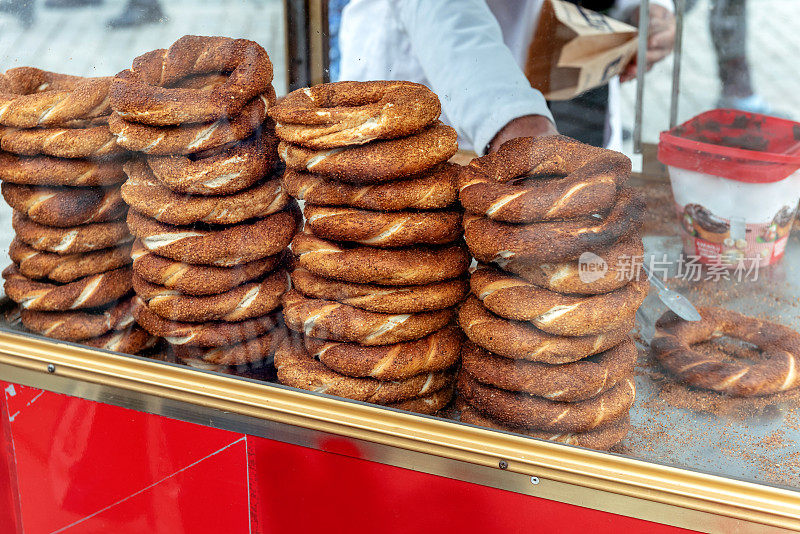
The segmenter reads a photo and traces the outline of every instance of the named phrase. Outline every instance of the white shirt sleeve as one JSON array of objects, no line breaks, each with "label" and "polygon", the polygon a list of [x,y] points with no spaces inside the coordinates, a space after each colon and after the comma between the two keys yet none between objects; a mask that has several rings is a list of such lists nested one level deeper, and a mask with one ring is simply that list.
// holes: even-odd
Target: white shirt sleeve
[{"label": "white shirt sleeve", "polygon": [[[615,19],[630,23],[629,19],[630,15],[634,8],[639,7],[641,4],[640,0],[616,0],[614,7],[611,10],[609,14]],[[673,0],[650,0],[650,3],[654,5],[659,5],[665,8],[671,12],[674,12],[674,5]],[[639,21],[632,21],[635,24]]]},{"label": "white shirt sleeve", "polygon": [[397,0],[394,4],[400,24],[408,36],[411,47],[434,91],[439,95],[445,112],[461,135],[470,140],[477,151],[481,152],[503,126],[512,120],[527,115],[542,115],[553,121],[542,94],[532,87],[504,42],[500,27],[484,0]]}]

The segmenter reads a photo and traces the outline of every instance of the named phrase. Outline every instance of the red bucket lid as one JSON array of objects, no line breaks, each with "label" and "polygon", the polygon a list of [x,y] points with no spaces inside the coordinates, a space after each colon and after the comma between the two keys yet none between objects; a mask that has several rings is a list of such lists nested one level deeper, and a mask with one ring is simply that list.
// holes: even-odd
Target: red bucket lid
[{"label": "red bucket lid", "polygon": [[760,114],[728,109],[715,109],[701,114],[670,130],[661,133],[658,154],[658,160],[667,165],[749,183],[768,183],[782,180],[800,168],[800,123]]}]

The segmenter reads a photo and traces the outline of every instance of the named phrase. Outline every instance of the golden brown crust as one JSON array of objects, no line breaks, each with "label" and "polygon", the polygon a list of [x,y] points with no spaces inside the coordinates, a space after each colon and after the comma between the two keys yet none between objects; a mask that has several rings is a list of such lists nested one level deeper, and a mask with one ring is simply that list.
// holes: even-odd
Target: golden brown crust
[{"label": "golden brown crust", "polygon": [[354,185],[327,179],[319,175],[287,169],[283,177],[283,182],[288,193],[295,198],[319,206],[347,206],[369,210],[396,211],[411,209],[431,210],[449,207],[457,200],[456,180],[458,165],[445,162],[417,176],[387,183],[368,185]]},{"label": "golden brown crust", "polygon": [[315,151],[285,142],[280,143],[278,149],[279,154],[288,167],[296,170],[310,172],[344,182],[356,184],[371,184],[391,181],[415,175],[450,159],[457,152],[457,133],[450,127],[439,122],[416,134],[398,139],[374,141],[360,146]]},{"label": "golden brown crust", "polygon": [[396,403],[392,403],[386,404],[387,407],[416,413],[426,415],[431,415],[435,414],[446,407],[452,399],[454,394],[454,387],[448,386],[428,395],[410,399]]},{"label": "golden brown crust", "polygon": [[307,298],[297,291],[291,290],[283,296],[283,310],[286,323],[289,328],[309,336],[336,341],[355,343],[371,346],[376,345],[388,345],[422,338],[448,324],[453,317],[453,310],[449,309],[413,314],[387,314],[365,311],[333,301]]},{"label": "golden brown crust", "polygon": [[125,180],[125,174],[123,170],[121,161],[93,161],[78,159],[55,158],[48,156],[25,157],[0,152],[0,179],[6,182],[31,185],[98,186],[117,184]]},{"label": "golden brown crust", "polygon": [[456,326],[448,326],[421,339],[392,345],[374,346],[367,346],[351,343],[334,342],[310,337],[304,337],[304,344],[309,354],[318,359],[329,368],[340,374],[356,377],[369,377],[381,380],[394,380],[408,378],[422,373],[440,371],[451,367],[458,361],[463,336]]},{"label": "golden brown crust", "polygon": [[[113,109],[127,120],[157,126],[211,121],[236,114],[246,103],[271,87],[273,71],[267,52],[256,42],[243,39],[186,35],[166,49],[153,50],[135,58],[131,68],[117,74],[111,85],[110,98]],[[207,90],[170,87],[188,76],[221,73],[229,73],[225,81]]]},{"label": "golden brown crust", "polygon": [[292,251],[297,256],[298,265],[320,276],[357,283],[399,286],[427,284],[460,277],[466,271],[470,262],[469,254],[462,242],[441,246],[423,246],[400,249],[381,249],[363,246],[345,246],[321,239],[306,232],[297,234],[292,242]]},{"label": "golden brown crust", "polygon": [[[466,210],[495,220],[517,223],[564,219],[587,216],[604,211],[614,203],[619,189],[630,175],[631,161],[621,153],[584,144],[564,136],[547,136],[534,138],[517,138],[504,143],[497,152],[474,159],[461,173],[459,179],[459,197]],[[555,174],[567,176],[562,178],[546,178]]]},{"label": "golden brown crust", "polygon": [[125,149],[117,145],[115,136],[110,132],[107,125],[95,125],[82,128],[64,128],[56,127],[25,129],[0,128],[0,147],[7,152],[30,156],[43,155],[65,158],[99,158],[119,155],[125,153]]},{"label": "golden brown crust", "polygon": [[448,372],[426,373],[402,380],[390,381],[381,381],[371,378],[357,378],[344,376],[329,369],[322,363],[309,356],[299,340],[289,338],[280,345],[275,354],[275,365],[279,382],[285,385],[315,392],[378,404],[394,403],[426,395],[444,388],[453,383],[453,374]]},{"label": "golden brown crust", "polygon": [[90,346],[101,349],[128,354],[137,354],[144,350],[153,347],[158,342],[158,338],[151,335],[139,326],[134,324],[133,326],[120,330],[110,332],[99,337],[82,340],[81,343]]},{"label": "golden brown crust", "polygon": [[626,339],[633,326],[633,320],[619,329],[595,335],[573,337],[555,336],[542,331],[527,322],[521,322],[504,319],[493,314],[484,307],[477,298],[471,295],[459,308],[459,323],[467,336],[474,343],[495,354],[506,357],[552,364],[560,364],[573,362],[609,349]]},{"label": "golden brown crust", "polygon": [[63,254],[82,253],[117,246],[131,239],[127,226],[123,220],[99,223],[93,223],[71,227],[59,228],[41,225],[29,219],[20,213],[15,211],[12,217],[12,225],[19,239],[34,249]]},{"label": "golden brown crust", "polygon": [[623,378],[612,388],[593,398],[576,402],[558,402],[521,393],[512,392],[482,384],[468,373],[462,370],[459,374],[457,385],[458,394],[467,402],[483,413],[501,422],[514,426],[529,427],[547,431],[564,432],[585,432],[624,417],[632,407],[635,397],[635,385],[632,377]]},{"label": "golden brown crust", "polygon": [[242,284],[228,291],[214,295],[202,296],[185,295],[165,287],[153,284],[133,274],[133,287],[136,293],[147,305],[152,312],[166,319],[177,321],[199,322],[206,321],[239,321],[259,317],[271,312],[281,304],[281,296],[291,287],[288,272],[280,268],[259,280]]},{"label": "golden brown crust", "polygon": [[127,206],[121,196],[119,187],[95,188],[57,187],[25,185],[3,182],[0,188],[3,197],[12,208],[26,215],[30,220],[47,226],[66,227],[98,222],[105,222],[123,218],[127,211]]},{"label": "golden brown crust", "polygon": [[130,243],[121,246],[85,253],[79,253],[63,255],[35,250],[20,240],[15,238],[9,248],[9,255],[23,276],[33,279],[48,279],[55,282],[64,283],[72,282],[80,278],[117,269],[131,263],[130,253],[131,249]]},{"label": "golden brown crust", "polygon": [[20,314],[22,323],[26,328],[38,334],[56,339],[68,341],[80,341],[101,336],[112,330],[121,330],[129,327],[135,322],[132,313],[133,300],[129,298],[119,301],[103,310],[95,311],[80,311],[48,312],[29,310],[21,310]]},{"label": "golden brown crust", "polygon": [[621,191],[617,198],[617,202],[601,220],[591,216],[562,221],[551,221],[522,224],[503,223],[470,213],[465,214],[463,223],[466,241],[474,257],[485,264],[499,259],[517,258],[536,263],[541,263],[577,259],[582,253],[609,246],[640,227],[645,207],[644,197],[630,188]]},{"label": "golden brown crust", "polygon": [[4,287],[6,295],[23,309],[29,309],[39,311],[63,311],[99,307],[116,300],[129,293],[131,289],[131,270],[126,267],[86,277],[63,285],[49,282],[31,280],[22,275],[14,263],[1,272],[5,280]]},{"label": "golden brown crust", "polygon": [[633,281],[619,289],[605,294],[586,296],[566,295],[538,287],[516,276],[507,274],[493,267],[479,266],[470,277],[471,290],[488,310],[504,318],[520,321],[528,321],[541,330],[554,335],[569,336],[579,336],[597,334],[611,330],[616,330],[630,323],[649,290],[649,281],[645,276]]},{"label": "golden brown crust", "polygon": [[425,285],[405,286],[380,286],[372,284],[358,284],[330,279],[316,275],[304,268],[298,266],[291,275],[294,288],[308,297],[336,301],[365,310],[383,313],[416,313],[447,308],[454,306],[463,300],[468,290],[468,284],[464,277]]},{"label": "golden brown crust", "polygon": [[273,329],[262,335],[238,344],[207,348],[177,345],[173,347],[176,357],[188,365],[197,366],[201,363],[205,365],[235,366],[262,361],[272,356],[277,348],[287,338],[288,330],[281,324]]},{"label": "golden brown crust", "polygon": [[637,358],[637,350],[632,340],[628,339],[606,351],[575,362],[557,365],[553,365],[508,358],[494,355],[469,341],[465,342],[462,349],[462,368],[469,372],[472,377],[482,383],[506,390],[524,392],[531,395],[564,402],[573,402],[589,399],[611,388],[623,378],[632,375]]},{"label": "golden brown crust", "polygon": [[146,249],[161,256],[188,263],[228,267],[250,262],[280,253],[288,246],[297,228],[300,214],[295,202],[291,201],[287,209],[262,219],[219,228],[205,229],[167,225],[144,216],[132,210],[129,211],[127,221],[131,231],[141,242]]},{"label": "golden brown crust", "polygon": [[439,117],[441,109],[438,97],[424,85],[405,81],[342,81],[298,89],[290,93],[269,114],[276,122],[276,132],[281,139],[299,145],[314,149],[325,149],[362,144],[378,139],[387,139],[408,136],[426,127]]},{"label": "golden brown crust", "polygon": [[145,280],[188,295],[211,295],[224,292],[257,278],[275,269],[284,259],[286,253],[282,253],[232,267],[219,267],[203,265],[194,265],[168,259],[149,252],[136,240],[133,244],[131,255],[133,259],[133,272]]},{"label": "golden brown crust", "polygon": [[255,217],[265,217],[284,209],[287,205],[290,197],[284,190],[278,177],[260,183],[248,189],[222,196],[192,196],[173,192],[158,181],[144,161],[138,160],[126,163],[125,168],[129,178],[121,187],[122,198],[136,211],[164,223],[176,225],[186,225],[198,222],[209,224],[235,224]]},{"label": "golden brown crust", "polygon": [[394,212],[368,211],[355,208],[316,206],[306,203],[304,209],[307,227],[315,235],[323,239],[338,241],[352,242],[379,248],[393,248],[417,245],[434,245],[450,243],[458,239],[461,234],[461,211],[456,209],[429,211],[408,211]]},{"label": "golden brown crust", "polygon": [[[651,349],[660,363],[681,381],[696,387],[710,389],[736,396],[752,396],[772,394],[800,386],[800,333],[783,325],[758,319],[721,308],[698,308],[702,320],[694,322],[684,321],[669,311],[657,321],[656,335],[651,344]],[[699,353],[692,349],[691,345],[711,340],[725,335],[756,345],[762,351],[755,364],[742,361],[724,361],[722,354],[718,357]]]}]

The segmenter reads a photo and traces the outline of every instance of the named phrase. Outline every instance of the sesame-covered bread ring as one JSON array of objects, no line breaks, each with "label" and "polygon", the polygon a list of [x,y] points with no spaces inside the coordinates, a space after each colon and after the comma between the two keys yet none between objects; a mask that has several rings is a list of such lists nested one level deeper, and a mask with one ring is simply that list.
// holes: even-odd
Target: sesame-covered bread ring
[{"label": "sesame-covered bread ring", "polygon": [[[680,319],[673,312],[668,312],[656,322],[656,334],[651,344],[651,348],[658,361],[681,381],[694,386],[742,397],[772,394],[798,387],[800,383],[800,333],[783,325],[759,319],[721,308],[698,308],[702,320],[693,322]],[[754,345],[761,350],[754,363],[743,361],[729,361],[723,353],[718,356],[699,353],[692,348],[693,344],[706,342],[722,336],[728,336]]]},{"label": "sesame-covered bread ring", "polygon": [[416,413],[426,415],[431,415],[435,414],[446,407],[452,399],[454,394],[454,388],[452,384],[428,395],[418,397],[395,403],[391,403],[384,405],[387,407]]},{"label": "sesame-covered bread ring", "polygon": [[131,243],[87,253],[77,253],[64,255],[36,250],[15,237],[9,248],[9,255],[23,276],[33,279],[48,279],[55,282],[64,283],[72,282],[84,277],[117,269],[131,263]]},{"label": "sesame-covered bread ring", "polygon": [[86,186],[99,186],[116,184],[125,180],[126,176],[122,167],[122,161],[92,161],[80,159],[57,158],[46,156],[25,157],[0,152],[0,180],[17,184],[41,185]]},{"label": "sesame-covered bread ring", "polygon": [[219,153],[198,158],[178,155],[162,156],[147,156],[147,162],[156,178],[165,186],[176,193],[199,195],[226,195],[248,188],[269,174],[278,159],[277,152],[277,139],[272,132],[262,131],[251,138],[226,149]]},{"label": "sesame-covered bread ring", "polygon": [[461,211],[456,209],[442,210],[389,212],[361,210],[355,208],[316,206],[307,203],[304,208],[306,227],[315,235],[323,239],[351,242],[382,248],[392,248],[424,244],[433,245],[451,243],[461,236]]},{"label": "sesame-covered bread ring", "polygon": [[117,143],[129,150],[143,152],[150,155],[190,154],[212,149],[247,138],[264,123],[267,111],[275,102],[274,89],[258,96],[245,105],[238,115],[219,119],[209,123],[195,123],[176,126],[152,126],[126,121],[116,113],[109,116],[109,128],[117,137]]},{"label": "sesame-covered bread ring", "polygon": [[633,319],[618,329],[594,335],[571,337],[551,335],[538,329],[529,323],[504,319],[493,314],[484,307],[476,297],[470,295],[459,309],[459,323],[469,339],[477,345],[495,354],[509,358],[520,359],[551,364],[562,364],[576,361],[607,350],[625,340],[633,326]]},{"label": "sesame-covered bread ring", "polygon": [[109,130],[108,125],[96,125],[83,128],[63,128],[55,127],[28,129],[15,129],[7,128],[0,130],[0,147],[5,151],[22,155],[33,156],[42,154],[56,157],[69,158],[98,158],[119,155],[127,151],[123,148],[116,144],[116,138]]},{"label": "sesame-covered bread ring", "polygon": [[481,266],[471,274],[470,282],[471,290],[487,309],[502,317],[519,321],[528,321],[541,330],[554,335],[569,336],[583,336],[618,329],[630,322],[649,291],[649,280],[643,276],[614,291],[600,295],[580,296],[557,293],[534,285],[516,276],[507,274],[493,267]]},{"label": "sesame-covered bread ring", "polygon": [[69,227],[98,222],[105,222],[120,219],[127,213],[127,207],[117,187],[96,188],[59,187],[25,185],[3,182],[0,188],[3,197],[13,209],[24,214],[31,220],[43,225],[59,227]]},{"label": "sesame-covered bread ring", "polygon": [[[620,153],[587,145],[563,136],[532,137],[514,138],[503,144],[497,152],[475,159],[459,173],[459,197],[466,210],[495,220],[517,223],[574,218],[604,212],[613,204],[620,188],[630,176],[631,166],[630,159]],[[550,175],[567,175],[562,178],[553,177],[545,178]]]},{"label": "sesame-covered bread ring", "polygon": [[395,211],[410,209],[428,210],[450,207],[457,200],[457,192],[455,180],[459,166],[445,162],[417,176],[387,183],[368,185],[354,185],[327,179],[319,175],[287,169],[283,177],[283,182],[289,194],[296,199],[318,206],[346,206],[370,210]]},{"label": "sesame-covered bread ring", "polygon": [[382,381],[371,378],[363,378],[349,377],[335,372],[309,355],[299,340],[289,338],[282,343],[275,353],[274,363],[277,371],[278,381],[282,384],[315,392],[378,404],[392,403],[430,394],[453,384],[453,374],[446,372],[424,373],[407,379],[391,381]]},{"label": "sesame-covered bread ring", "polygon": [[144,216],[132,210],[129,211],[127,221],[131,231],[141,242],[144,248],[161,256],[188,263],[228,267],[253,261],[280,253],[290,242],[296,230],[300,214],[293,200],[288,209],[258,220],[240,223],[236,225],[211,229],[198,229],[191,226],[174,226],[164,224]]},{"label": "sesame-covered bread ring", "polygon": [[12,217],[12,225],[19,239],[34,249],[63,254],[82,253],[117,246],[132,239],[124,220],[99,223],[94,223],[71,227],[59,228],[41,225],[27,218],[19,212],[15,211]]},{"label": "sesame-covered bread ring", "polygon": [[135,324],[130,327],[120,330],[109,332],[99,337],[81,340],[81,343],[96,348],[134,355],[154,346],[158,342],[159,338],[152,336],[146,331]]},{"label": "sesame-covered bread ring", "polygon": [[141,241],[135,240],[131,252],[133,263],[132,268],[134,273],[149,282],[188,295],[212,295],[225,292],[251,280],[258,278],[276,268],[284,257],[282,253],[232,267],[218,267],[206,265],[195,265],[173,260],[159,256],[150,252],[141,245]]},{"label": "sesame-covered bread ring", "polygon": [[474,257],[481,262],[488,263],[500,259],[518,258],[539,263],[577,259],[582,253],[611,245],[624,236],[638,229],[641,223],[645,207],[644,197],[627,187],[620,192],[616,203],[602,219],[590,216],[561,221],[550,221],[525,224],[516,224],[499,222],[469,212],[465,214],[463,223],[466,242]]},{"label": "sesame-covered bread ring", "polygon": [[192,196],[173,192],[158,181],[144,161],[136,160],[126,163],[125,168],[129,178],[121,187],[122,197],[134,210],[164,223],[176,225],[186,225],[198,222],[209,224],[233,224],[257,217],[265,217],[281,210],[287,206],[290,197],[284,190],[278,177],[264,181],[248,189],[218,197],[196,195]]},{"label": "sesame-covered bread ring", "polygon": [[63,311],[99,307],[116,300],[130,292],[131,288],[131,270],[126,267],[86,277],[63,285],[47,282],[30,280],[21,274],[15,264],[11,264],[1,273],[5,280],[4,287],[6,295],[23,309],[42,311]]},{"label": "sesame-covered bread ring", "polygon": [[492,263],[507,271],[512,272],[538,286],[553,291],[569,294],[603,294],[619,289],[638,276],[642,276],[640,269],[644,252],[642,240],[637,233],[632,233],[606,248],[593,250],[587,258],[599,268],[589,276],[581,273],[581,266],[578,260],[550,263],[537,263],[515,258],[497,258]]},{"label": "sesame-covered bread ring", "polygon": [[415,314],[386,314],[366,311],[333,301],[307,298],[297,291],[291,290],[283,296],[283,310],[286,323],[289,328],[309,336],[336,341],[355,343],[366,345],[386,345],[418,339],[442,328],[450,322],[454,314],[452,309],[440,310]]},{"label": "sesame-covered bread ring", "polygon": [[559,401],[572,402],[589,399],[614,386],[620,380],[633,374],[637,356],[637,350],[632,340],[628,339],[606,351],[575,362],[556,365],[507,358],[494,355],[469,341],[465,342],[462,348],[462,368],[478,381],[504,390],[524,392],[531,395]]},{"label": "sesame-covered bread ring", "polygon": [[527,427],[513,426],[499,422],[483,414],[460,398],[456,403],[456,407],[461,411],[461,422],[487,428],[520,434],[535,438],[598,450],[608,450],[623,439],[627,434],[630,428],[630,416],[624,415],[620,418],[585,432],[548,432]]},{"label": "sesame-covered bread ring", "polygon": [[356,377],[370,377],[381,380],[392,380],[403,379],[427,372],[441,371],[450,367],[458,361],[463,335],[457,326],[448,326],[420,339],[390,345],[374,346],[337,342],[304,336],[305,347],[309,354],[323,363],[329,368],[341,374]]},{"label": "sesame-covered bread ring", "polygon": [[214,295],[200,296],[184,295],[174,290],[153,284],[136,275],[133,276],[133,287],[136,293],[147,305],[150,311],[166,319],[189,322],[218,321],[238,321],[259,317],[271,312],[281,304],[281,297],[290,287],[289,274],[283,269],[279,269],[257,281],[249,282],[225,292]]},{"label": "sesame-covered bread ring", "polygon": [[562,402],[509,391],[482,384],[468,373],[462,370],[458,376],[457,389],[459,394],[463,399],[481,412],[499,421],[512,426],[529,427],[552,432],[585,432],[626,416],[634,402],[636,389],[632,376],[623,378],[612,388],[592,398],[576,402]]},{"label": "sesame-covered bread ring", "polygon": [[423,246],[398,249],[381,249],[363,246],[353,246],[349,247],[318,238],[307,232],[297,234],[292,242],[292,251],[296,256],[299,265],[320,276],[356,283],[401,286],[428,284],[459,277],[468,270],[470,259],[466,247],[460,242],[442,246]]},{"label": "sesame-covered bread ring", "polygon": [[0,124],[21,128],[33,128],[41,126],[55,126],[68,125],[75,120],[88,119],[108,115],[110,111],[108,95],[112,77],[85,78],[54,73],[30,67],[21,67],[8,70],[0,76]]},{"label": "sesame-covered bread ring", "polygon": [[56,312],[21,310],[20,317],[23,325],[28,329],[38,334],[60,340],[79,342],[91,338],[96,338],[114,330],[121,330],[129,327],[134,324],[134,318],[132,314],[133,299],[126,298],[102,310],[87,311],[79,310]]},{"label": "sesame-covered bread ring", "polygon": [[[131,68],[117,74],[111,85],[110,98],[113,109],[127,120],[157,126],[207,122],[235,114],[249,101],[269,88],[273,77],[272,65],[266,51],[256,42],[243,39],[187,35],[179,39],[168,48],[150,51],[135,58]],[[183,78],[194,75],[215,74],[229,73],[225,82],[207,90],[172,87]]]},{"label": "sesame-covered bread ring", "polygon": [[204,322],[198,323],[171,321],[163,318],[152,312],[140,298],[134,296],[133,314],[136,320],[142,327],[153,335],[162,337],[168,342],[174,345],[180,345],[210,347],[217,347],[237,344],[262,335],[281,325],[280,312],[275,312],[259,317],[237,322]]},{"label": "sesame-covered bread ring", "polygon": [[438,97],[424,85],[406,81],[342,81],[298,89],[290,93],[269,114],[276,122],[276,133],[283,140],[313,149],[325,149],[362,144],[378,139],[387,139],[408,136],[424,128],[439,117],[441,109]]},{"label": "sesame-covered bread ring", "polygon": [[287,338],[288,330],[281,324],[264,334],[237,344],[217,347],[203,347],[180,345],[173,345],[174,355],[184,363],[195,366],[201,363],[205,365],[232,366],[240,365],[262,361],[272,356],[279,345]]},{"label": "sesame-covered bread ring", "polygon": [[302,267],[296,267],[292,274],[293,287],[308,297],[336,301],[365,310],[383,313],[416,313],[452,307],[463,300],[468,291],[468,283],[463,277],[424,285],[400,286],[382,286],[371,284],[358,284],[321,277]]},{"label": "sesame-covered bread ring", "polygon": [[279,154],[289,169],[310,172],[340,181],[356,184],[380,183],[413,176],[449,159],[457,152],[457,135],[454,129],[439,122],[418,133],[398,139],[374,141],[364,145],[324,150],[313,150],[282,141],[278,147]]}]

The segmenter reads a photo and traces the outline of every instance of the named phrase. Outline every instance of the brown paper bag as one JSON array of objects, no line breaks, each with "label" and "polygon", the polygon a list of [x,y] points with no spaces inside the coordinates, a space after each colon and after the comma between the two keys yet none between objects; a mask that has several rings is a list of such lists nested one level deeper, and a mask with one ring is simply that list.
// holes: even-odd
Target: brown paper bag
[{"label": "brown paper bag", "polygon": [[542,9],[537,27],[529,49],[526,67],[526,75],[532,86],[541,91],[548,100],[568,100],[587,90],[606,84],[612,77],[620,73],[637,52],[637,28],[601,14],[561,0],[545,0]]}]

